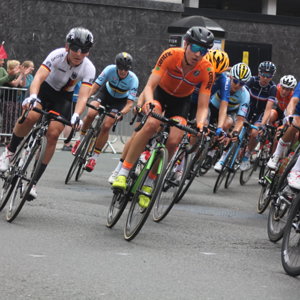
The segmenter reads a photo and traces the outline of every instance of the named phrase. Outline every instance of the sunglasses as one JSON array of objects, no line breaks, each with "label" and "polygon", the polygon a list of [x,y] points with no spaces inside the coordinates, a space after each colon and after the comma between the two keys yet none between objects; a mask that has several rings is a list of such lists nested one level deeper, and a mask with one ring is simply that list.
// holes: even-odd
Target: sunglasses
[{"label": "sunglasses", "polygon": [[238,83],[240,86],[244,86],[245,84],[246,83],[242,81],[235,78],[232,78],[233,83],[237,85]]},{"label": "sunglasses", "polygon": [[69,47],[72,51],[77,52],[78,52],[78,50],[82,51],[80,52],[84,54],[89,52],[90,48],[86,47],[87,48],[82,48],[81,46],[74,44],[70,44]]},{"label": "sunglasses", "polygon": [[205,56],[203,55],[207,54],[208,50],[207,48],[194,44],[190,44],[190,48],[192,52],[197,53],[195,52],[200,52],[201,56]]},{"label": "sunglasses", "polygon": [[259,73],[260,76],[267,78],[272,78],[273,76],[273,74],[267,73]]}]

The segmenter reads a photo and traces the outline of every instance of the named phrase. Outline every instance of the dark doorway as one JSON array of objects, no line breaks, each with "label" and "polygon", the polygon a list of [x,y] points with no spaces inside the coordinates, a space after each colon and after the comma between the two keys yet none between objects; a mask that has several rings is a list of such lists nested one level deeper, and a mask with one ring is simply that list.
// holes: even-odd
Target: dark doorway
[{"label": "dark doorway", "polygon": [[231,66],[237,63],[242,62],[243,56],[243,52],[248,50],[249,54],[249,66],[252,72],[252,75],[257,75],[258,66],[260,62],[268,60],[272,60],[272,45],[270,44],[253,43],[247,42],[242,42],[230,41],[226,40],[225,45],[225,50],[228,54],[230,59],[230,64]]}]

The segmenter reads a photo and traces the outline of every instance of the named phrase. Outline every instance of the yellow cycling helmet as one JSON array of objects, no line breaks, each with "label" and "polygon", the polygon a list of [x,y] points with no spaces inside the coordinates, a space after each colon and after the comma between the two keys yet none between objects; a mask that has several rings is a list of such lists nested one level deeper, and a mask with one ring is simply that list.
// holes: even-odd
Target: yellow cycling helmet
[{"label": "yellow cycling helmet", "polygon": [[213,66],[216,73],[221,73],[227,70],[229,66],[229,59],[228,54],[224,51],[216,49],[212,50],[209,50],[205,57],[208,61],[209,60],[212,65]]}]

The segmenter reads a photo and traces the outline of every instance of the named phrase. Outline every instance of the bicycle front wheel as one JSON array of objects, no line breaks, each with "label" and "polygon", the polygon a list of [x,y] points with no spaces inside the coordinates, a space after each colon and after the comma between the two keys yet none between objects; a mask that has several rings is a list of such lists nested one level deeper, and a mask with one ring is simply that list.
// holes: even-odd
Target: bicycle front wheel
[{"label": "bicycle front wheel", "polygon": [[273,180],[277,180],[277,177],[274,177],[274,175],[272,175],[272,170],[268,169],[268,170],[265,175],[261,178],[260,177],[260,182],[261,186],[262,186],[257,205],[257,211],[260,215],[261,214],[265,211],[269,204],[271,200],[272,192],[272,186],[274,186],[275,182],[273,185],[272,182]]},{"label": "bicycle front wheel", "polygon": [[76,180],[77,182],[82,173],[84,164],[85,164],[86,160],[87,153],[89,148],[89,146],[92,140],[92,133],[87,133],[83,140],[81,142],[74,156],[74,158],[67,175],[65,180],[65,184],[68,184],[76,171],[75,181]]},{"label": "bicycle front wheel", "polygon": [[[22,155],[24,160],[22,165],[17,175],[16,183],[12,190],[9,198],[10,202],[6,214],[6,220],[11,223],[18,215],[24,205],[26,200],[30,200],[30,193],[31,189],[34,184],[44,157],[47,141],[46,137],[44,136],[40,139],[40,143],[35,144],[30,150],[29,154]],[[28,151],[25,147],[22,151]]]},{"label": "bicycle front wheel", "polygon": [[[146,166],[142,171],[136,181],[135,189],[133,192],[134,194],[128,214],[124,230],[124,238],[129,241],[136,237],[139,232],[145,223],[154,204],[157,196],[161,189],[168,161],[168,153],[166,148],[160,148],[156,153],[154,158],[150,166],[148,166],[149,162]],[[145,195],[145,193],[142,188],[144,186],[149,173],[154,180],[153,189],[151,195],[146,195],[151,198],[149,204],[146,208],[142,208],[139,204],[139,199],[140,195]],[[152,158],[151,156],[149,160],[151,162]]]},{"label": "bicycle front wheel", "polygon": [[188,155],[185,150],[180,150],[176,155],[176,156],[172,158],[167,167],[163,181],[162,186],[156,200],[153,210],[153,219],[156,223],[164,219],[170,211],[175,203],[176,199],[176,195],[178,190],[181,178],[184,177],[184,171],[186,167]]},{"label": "bicycle front wheel", "polygon": [[287,221],[286,227],[283,238],[281,254],[281,259],[283,267],[287,274],[294,276],[300,276],[300,195],[298,195],[296,199],[293,200],[291,211]]}]

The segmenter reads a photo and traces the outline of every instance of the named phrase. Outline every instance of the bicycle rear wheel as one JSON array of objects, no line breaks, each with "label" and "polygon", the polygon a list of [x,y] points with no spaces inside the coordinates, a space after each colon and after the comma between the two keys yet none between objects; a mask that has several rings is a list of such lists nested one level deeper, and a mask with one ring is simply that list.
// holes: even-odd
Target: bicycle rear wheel
[{"label": "bicycle rear wheel", "polygon": [[[33,185],[36,179],[44,156],[47,143],[47,140],[45,136],[43,136],[40,141],[40,143],[35,144],[27,155],[24,155],[24,160],[23,164],[18,172],[16,182],[12,190],[9,198],[10,202],[6,214],[6,220],[11,223],[18,215],[26,201],[30,199],[30,192]],[[22,151],[28,151],[25,147]]]},{"label": "bicycle rear wheel", "polygon": [[[124,238],[129,241],[136,237],[139,232],[145,223],[152,208],[155,202],[156,198],[162,187],[162,184],[167,165],[168,157],[168,153],[166,148],[162,148],[157,151],[153,160],[150,166],[146,165],[146,170],[141,172],[141,175],[136,179],[137,185],[132,200],[129,210],[124,230]],[[139,204],[139,196],[143,194],[142,188],[150,172],[156,175],[151,196],[150,195],[151,200],[147,208],[141,208]],[[149,160],[151,163],[151,156]]]},{"label": "bicycle rear wheel", "polygon": [[126,206],[128,202],[128,196],[123,192],[115,189],[113,197],[108,210],[106,226],[109,228],[111,228],[117,223],[126,207]]},{"label": "bicycle rear wheel", "polygon": [[259,162],[259,157],[253,158],[253,157],[251,154],[250,161],[251,165],[250,169],[249,169],[245,171],[241,171],[240,176],[240,183],[241,185],[245,185],[250,179],[254,172],[257,170]]},{"label": "bicycle rear wheel", "polygon": [[189,154],[187,157],[187,162],[184,174],[179,186],[177,193],[175,201],[177,203],[181,200],[193,182],[195,178],[195,177],[200,176],[200,170],[204,160],[207,152],[203,152],[200,148],[195,154]]},{"label": "bicycle rear wheel", "polygon": [[272,170],[268,169],[268,170],[265,175],[261,178],[260,179],[260,183],[262,187],[261,190],[257,205],[257,211],[260,215],[261,214],[265,211],[269,204],[272,198],[271,199],[272,193],[271,195],[272,190],[272,186],[274,186],[275,182],[272,185],[272,180],[277,180],[278,177],[274,177],[272,174]]},{"label": "bicycle rear wheel", "polygon": [[281,254],[281,259],[283,267],[287,274],[294,276],[300,276],[300,196],[299,194],[293,201],[290,214],[287,221],[286,227],[283,238]]},{"label": "bicycle rear wheel", "polygon": [[[175,203],[178,190],[179,189],[180,181],[184,176],[184,173],[187,168],[185,167],[187,163],[188,157],[187,151],[183,149],[179,151],[176,155],[169,163],[163,179],[162,187],[159,192],[153,209],[153,219],[156,223],[164,219],[170,211]],[[180,167],[181,172],[179,173],[177,172]],[[181,178],[177,178],[178,175],[181,175]]]},{"label": "bicycle rear wheel", "polygon": [[86,161],[86,157],[89,146],[92,139],[92,133],[90,132],[89,131],[81,142],[74,156],[74,158],[67,175],[65,180],[65,184],[68,184],[76,171],[76,176],[75,180],[78,181],[78,180],[81,175],[83,171],[83,167]]}]

